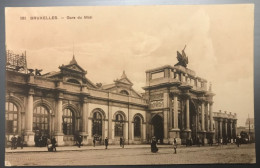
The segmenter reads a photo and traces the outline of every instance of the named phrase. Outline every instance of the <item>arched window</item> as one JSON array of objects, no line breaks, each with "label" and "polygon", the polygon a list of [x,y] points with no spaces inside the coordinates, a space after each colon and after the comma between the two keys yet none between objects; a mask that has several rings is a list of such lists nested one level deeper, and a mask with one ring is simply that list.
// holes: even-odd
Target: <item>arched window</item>
[{"label": "arched window", "polygon": [[120,93],[125,95],[129,95],[129,94],[126,90],[122,90],[121,92],[120,90]]},{"label": "arched window", "polygon": [[115,120],[115,136],[123,136],[123,124],[124,126],[123,116],[121,114],[117,114]]},{"label": "arched window", "polygon": [[5,113],[6,121],[6,133],[8,134],[12,134],[17,133],[18,125],[17,127],[18,121],[18,113],[17,106],[10,102],[6,102],[5,105],[6,115]]},{"label": "arched window", "polygon": [[141,137],[141,120],[139,116],[136,116],[134,119],[134,137]]},{"label": "arched window", "polygon": [[39,106],[35,108],[33,114],[33,130],[34,132],[38,131],[42,134],[41,135],[45,136],[49,135],[49,113],[47,109],[43,106]]},{"label": "arched window", "polygon": [[98,112],[94,112],[92,122],[93,123],[92,126],[92,135],[95,135],[102,136],[102,115]]},{"label": "arched window", "polygon": [[68,108],[65,108],[63,111],[63,117],[62,115],[63,125],[62,123],[63,127],[63,133],[66,135],[72,135],[74,134],[75,126],[74,118],[74,114],[72,110]]},{"label": "arched window", "polygon": [[74,79],[70,79],[66,81],[68,82],[77,84],[81,84],[80,83],[78,80]]}]

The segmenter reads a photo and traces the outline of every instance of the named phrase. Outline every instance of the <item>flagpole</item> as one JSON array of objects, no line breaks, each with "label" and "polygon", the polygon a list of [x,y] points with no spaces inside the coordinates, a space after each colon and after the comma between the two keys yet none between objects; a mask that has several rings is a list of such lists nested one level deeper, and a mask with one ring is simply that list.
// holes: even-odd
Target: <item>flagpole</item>
[{"label": "flagpole", "polygon": [[250,120],[249,115],[248,113],[249,126],[249,137],[248,135],[249,139],[249,144],[250,142]]}]

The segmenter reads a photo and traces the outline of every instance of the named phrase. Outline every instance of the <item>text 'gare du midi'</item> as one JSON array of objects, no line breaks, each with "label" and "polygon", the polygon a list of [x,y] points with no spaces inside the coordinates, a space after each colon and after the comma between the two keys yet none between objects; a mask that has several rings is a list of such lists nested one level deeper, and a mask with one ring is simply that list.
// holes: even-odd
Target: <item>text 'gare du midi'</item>
[{"label": "text 'gare du midi'", "polygon": [[26,69],[26,55],[17,55],[7,51],[6,74],[6,138],[10,140],[13,135],[22,136],[27,146],[35,146],[35,136],[55,137],[59,146],[66,145],[74,145],[74,141],[75,135],[83,135],[83,145],[92,145],[93,138],[100,140],[101,144],[107,136],[110,144],[118,144],[120,137],[124,138],[126,144],[133,144],[148,143],[154,135],[160,143],[172,143],[174,138],[179,139],[178,143],[186,144],[188,139],[192,139],[196,143],[198,138],[204,143],[211,141],[216,142],[217,139],[222,138],[231,139],[236,137],[236,114],[216,112],[212,112],[213,100],[214,94],[211,89],[211,84],[207,88],[207,80],[196,76],[195,72],[187,68],[188,60],[183,48],[182,53],[177,52],[178,63],[173,66],[167,65],[146,71],[146,85],[142,88],[146,91],[140,95],[132,88],[133,84],[123,71],[121,78],[108,85],[94,84],[86,77],[87,72],[78,64],[74,56],[69,64],[60,66],[60,72],[52,72],[41,75],[39,70]]}]

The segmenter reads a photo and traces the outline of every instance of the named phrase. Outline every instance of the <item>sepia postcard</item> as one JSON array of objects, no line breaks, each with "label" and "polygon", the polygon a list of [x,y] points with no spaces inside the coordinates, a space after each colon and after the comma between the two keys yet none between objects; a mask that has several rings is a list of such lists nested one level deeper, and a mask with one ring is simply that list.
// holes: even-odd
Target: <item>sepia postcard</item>
[{"label": "sepia postcard", "polygon": [[162,165],[185,164],[256,164],[255,148],[253,67],[254,61],[254,4],[227,4],[225,5],[172,5],[128,6],[34,7],[5,7],[6,42],[6,74],[5,113],[5,166],[79,166],[102,165]]}]

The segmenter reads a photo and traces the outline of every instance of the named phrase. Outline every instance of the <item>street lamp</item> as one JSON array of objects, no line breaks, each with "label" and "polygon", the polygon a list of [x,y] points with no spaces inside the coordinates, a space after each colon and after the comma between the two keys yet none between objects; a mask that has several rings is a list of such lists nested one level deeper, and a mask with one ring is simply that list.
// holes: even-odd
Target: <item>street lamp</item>
[{"label": "street lamp", "polygon": [[249,127],[249,133],[248,138],[250,144],[250,122],[249,113],[248,115]]}]

